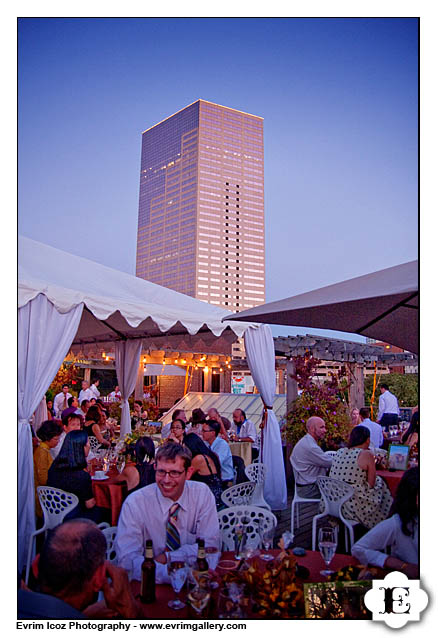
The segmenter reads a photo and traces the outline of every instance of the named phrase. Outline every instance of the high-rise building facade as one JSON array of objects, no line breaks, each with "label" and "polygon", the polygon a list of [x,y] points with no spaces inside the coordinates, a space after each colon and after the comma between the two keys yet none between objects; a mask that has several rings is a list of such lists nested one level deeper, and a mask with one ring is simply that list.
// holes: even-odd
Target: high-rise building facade
[{"label": "high-rise building facade", "polygon": [[265,302],[264,192],[263,118],[201,100],[197,101],[145,131],[142,136],[142,145],[136,271],[137,276],[228,309],[233,313]]}]

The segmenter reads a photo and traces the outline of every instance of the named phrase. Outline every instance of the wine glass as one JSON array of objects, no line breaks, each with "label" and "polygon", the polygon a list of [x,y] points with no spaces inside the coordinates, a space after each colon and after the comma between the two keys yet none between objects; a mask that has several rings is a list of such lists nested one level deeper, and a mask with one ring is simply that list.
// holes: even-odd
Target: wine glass
[{"label": "wine glass", "polygon": [[[267,550],[272,549],[275,532],[275,526],[268,528],[263,528],[261,524],[259,527],[259,533],[262,543],[263,548],[267,551]],[[271,554],[267,553],[263,553],[265,554],[260,554],[260,558],[266,561],[270,561],[274,558]]]},{"label": "wine glass", "polygon": [[119,474],[123,472],[125,465],[125,457],[122,455],[120,455],[117,460],[117,469],[119,473]]},{"label": "wine glass", "polygon": [[321,555],[326,565],[326,569],[320,571],[321,575],[325,576],[329,576],[334,573],[333,570],[328,569],[329,566],[335,554],[337,546],[337,528],[331,527],[322,527],[319,531],[318,540],[318,544]]},{"label": "wine glass", "polygon": [[244,537],[245,530],[243,524],[239,524],[234,527],[234,531],[235,557],[239,561],[243,556],[243,547],[245,538]]},{"label": "wine glass", "polygon": [[[221,534],[215,534],[208,539],[208,544],[205,549],[206,553],[206,558],[209,565],[210,570],[215,570],[220,557],[221,548],[222,542]],[[214,574],[211,575],[210,586],[211,589],[217,589],[219,585]]]},{"label": "wine glass", "polygon": [[[169,565],[168,570],[172,587],[175,593],[179,594],[186,580],[188,573],[188,567],[185,563],[181,561],[182,562],[171,562]],[[185,605],[184,601],[183,603],[176,595],[176,598],[168,602],[168,606],[175,610],[182,609]]]},{"label": "wine glass", "polygon": [[190,590],[188,597],[191,606],[197,614],[201,614],[201,613],[207,605],[210,599],[210,592],[207,587],[197,586]]},{"label": "wine glass", "polygon": [[287,531],[283,532],[282,537],[284,545],[284,549],[288,549],[292,544],[293,542],[294,536],[291,531]]}]

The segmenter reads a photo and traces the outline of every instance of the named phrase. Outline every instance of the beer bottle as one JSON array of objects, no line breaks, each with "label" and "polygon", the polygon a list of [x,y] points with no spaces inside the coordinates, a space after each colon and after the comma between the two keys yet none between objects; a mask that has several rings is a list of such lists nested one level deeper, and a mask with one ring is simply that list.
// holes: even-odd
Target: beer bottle
[{"label": "beer bottle", "polygon": [[198,549],[197,559],[195,565],[195,569],[198,576],[208,573],[209,567],[206,557],[205,544],[205,539],[197,539]]},{"label": "beer bottle", "polygon": [[155,577],[156,567],[154,559],[153,546],[152,540],[147,540],[146,543],[145,557],[141,569],[142,570],[141,581],[140,599],[142,603],[151,603],[156,600],[155,585]]}]

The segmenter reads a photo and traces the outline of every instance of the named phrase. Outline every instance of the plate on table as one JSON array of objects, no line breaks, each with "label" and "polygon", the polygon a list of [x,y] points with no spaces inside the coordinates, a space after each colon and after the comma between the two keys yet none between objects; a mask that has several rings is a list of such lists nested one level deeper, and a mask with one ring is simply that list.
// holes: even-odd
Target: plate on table
[{"label": "plate on table", "polygon": [[107,476],[102,477],[98,477],[94,476],[91,477],[93,481],[94,480],[99,481],[106,480],[110,477],[106,475]]}]

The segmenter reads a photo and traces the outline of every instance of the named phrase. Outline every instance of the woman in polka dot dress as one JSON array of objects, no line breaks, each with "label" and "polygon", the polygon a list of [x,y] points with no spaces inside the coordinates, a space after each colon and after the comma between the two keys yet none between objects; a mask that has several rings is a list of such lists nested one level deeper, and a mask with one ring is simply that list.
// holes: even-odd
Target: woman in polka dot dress
[{"label": "woman in polka dot dress", "polygon": [[355,486],[355,491],[352,497],[342,507],[342,513],[346,518],[355,520],[370,529],[388,516],[393,499],[385,482],[376,472],[374,455],[369,451],[370,435],[368,428],[361,426],[356,426],[350,434],[349,447],[339,449],[334,457],[329,476]]}]

